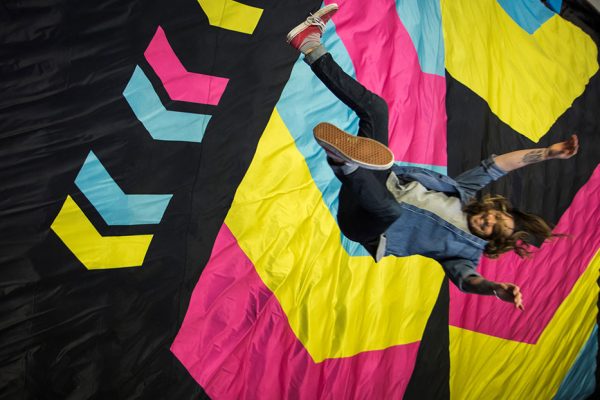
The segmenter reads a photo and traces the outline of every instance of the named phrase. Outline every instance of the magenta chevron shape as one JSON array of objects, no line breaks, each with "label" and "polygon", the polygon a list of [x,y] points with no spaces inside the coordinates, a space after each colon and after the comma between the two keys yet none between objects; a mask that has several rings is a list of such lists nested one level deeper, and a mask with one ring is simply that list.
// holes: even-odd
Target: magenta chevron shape
[{"label": "magenta chevron shape", "polygon": [[164,30],[159,26],[144,54],[146,59],[160,79],[166,90],[170,98],[173,100],[212,105],[217,105],[221,98],[229,80],[225,78],[198,73],[190,72],[184,67],[172,48],[167,39]]}]

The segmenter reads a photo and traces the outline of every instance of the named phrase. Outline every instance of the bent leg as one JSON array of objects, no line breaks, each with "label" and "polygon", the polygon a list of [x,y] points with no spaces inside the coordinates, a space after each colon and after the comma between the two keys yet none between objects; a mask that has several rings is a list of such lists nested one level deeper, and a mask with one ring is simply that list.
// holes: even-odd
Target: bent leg
[{"label": "bent leg", "polygon": [[343,233],[350,239],[362,243],[371,242],[378,239],[400,215],[401,209],[395,198],[387,189],[385,183],[389,172],[368,170],[361,168],[348,175],[336,174],[342,183],[339,198],[338,223]]},{"label": "bent leg", "polygon": [[325,85],[330,91],[357,114],[359,118],[359,130],[358,135],[374,139],[387,146],[388,144],[388,106],[384,99],[368,90],[362,85],[342,70],[329,53],[325,53],[316,59],[311,61],[310,66],[314,73]]},{"label": "bent leg", "polygon": [[[339,207],[337,215],[337,222],[342,233],[349,239],[362,244],[367,247],[372,243],[377,242],[381,234],[386,231],[389,226],[385,221],[381,220],[361,207],[354,196],[348,188],[342,187],[339,196]],[[368,249],[373,253],[372,249]]]},{"label": "bent leg", "polygon": [[365,210],[383,220],[391,220],[392,222],[399,217],[401,209],[393,195],[386,187],[386,182],[389,171],[373,171],[362,168],[358,168],[357,170],[348,175],[339,174],[338,177],[342,183],[342,188],[346,188],[355,197],[358,204]]},{"label": "bent leg", "polygon": [[[364,245],[369,249],[400,215],[401,209],[393,195],[387,190],[386,183],[389,171],[375,171],[348,165],[330,165],[342,183],[339,197],[338,224],[345,236]],[[317,57],[308,55],[306,59],[315,74],[335,96],[354,111],[360,119],[358,135],[374,139],[386,146],[388,145],[388,109],[386,101],[370,91],[342,70],[329,53],[322,54],[323,47],[316,49]]]}]

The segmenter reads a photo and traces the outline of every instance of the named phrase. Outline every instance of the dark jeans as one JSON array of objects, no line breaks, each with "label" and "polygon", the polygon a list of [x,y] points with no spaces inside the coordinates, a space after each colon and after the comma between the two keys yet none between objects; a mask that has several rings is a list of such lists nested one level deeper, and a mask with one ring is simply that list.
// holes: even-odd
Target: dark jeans
[{"label": "dark jeans", "polygon": [[[379,237],[400,216],[400,208],[392,194],[387,190],[386,183],[390,171],[376,171],[359,168],[354,172],[348,175],[343,175],[339,169],[333,168],[342,185],[339,196],[338,224],[345,236],[354,241],[361,242],[372,254]],[[311,64],[312,70],[331,92],[356,113],[360,119],[358,135],[374,139],[387,146],[388,142],[388,106],[384,99],[371,92],[343,71],[328,52]]]}]

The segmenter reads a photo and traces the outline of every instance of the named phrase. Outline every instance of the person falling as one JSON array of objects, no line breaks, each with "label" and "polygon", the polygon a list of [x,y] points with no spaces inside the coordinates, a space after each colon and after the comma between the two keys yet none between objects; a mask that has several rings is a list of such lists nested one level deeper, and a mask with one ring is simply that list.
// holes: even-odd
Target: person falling
[{"label": "person falling", "polygon": [[475,270],[481,257],[497,258],[501,254],[512,250],[522,257],[529,256],[529,244],[541,244],[544,240],[557,236],[542,218],[513,208],[505,197],[486,195],[479,201],[474,197],[481,189],[509,172],[530,164],[553,159],[568,159],[577,153],[579,145],[577,136],[573,135],[567,140],[545,148],[515,151],[483,160],[479,166],[464,172],[454,179],[423,168],[394,165],[394,155],[388,147],[388,107],[385,100],[370,91],[343,71],[321,43],[321,37],[327,23],[339,8],[337,4],[329,4],[312,14],[288,33],[287,42],[304,55],[304,60],[315,74],[334,95],[359,116],[359,127],[357,136],[349,134],[326,122],[318,124],[314,129],[314,138],[327,154],[327,161],[342,184],[339,195],[338,225],[346,237],[362,244],[377,262],[384,256],[403,257],[413,255],[421,255],[438,261],[451,281],[462,291],[482,295],[493,295],[523,311],[523,299],[519,287],[512,283],[488,281]]}]

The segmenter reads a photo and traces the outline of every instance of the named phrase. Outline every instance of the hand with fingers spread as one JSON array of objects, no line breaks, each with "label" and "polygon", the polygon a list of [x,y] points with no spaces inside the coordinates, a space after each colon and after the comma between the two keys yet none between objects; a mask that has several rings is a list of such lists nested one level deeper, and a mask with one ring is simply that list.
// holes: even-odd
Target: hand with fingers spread
[{"label": "hand with fingers spread", "polygon": [[568,140],[554,144],[548,147],[547,156],[548,159],[567,159],[575,155],[579,148],[579,144],[577,135],[573,134]]},{"label": "hand with fingers spread", "polygon": [[522,295],[518,286],[512,283],[506,283],[490,281],[481,276],[471,276],[464,280],[461,290],[466,291],[464,292],[486,295],[494,295],[501,300],[514,304],[517,309],[524,311],[523,300]]},{"label": "hand with fingers spread", "polygon": [[518,310],[524,311],[523,301],[522,296],[520,289],[517,285],[510,283],[495,283],[494,294],[500,299],[506,302],[513,303]]}]

